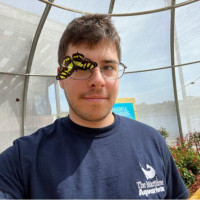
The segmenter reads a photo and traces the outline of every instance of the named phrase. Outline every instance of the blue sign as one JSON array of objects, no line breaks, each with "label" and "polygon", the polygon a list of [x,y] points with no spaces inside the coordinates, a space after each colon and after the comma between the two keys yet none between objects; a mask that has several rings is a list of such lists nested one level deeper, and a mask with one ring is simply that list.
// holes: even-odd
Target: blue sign
[{"label": "blue sign", "polygon": [[122,116],[124,116],[135,120],[135,114],[134,110],[133,103],[115,103],[112,109],[113,112]]}]

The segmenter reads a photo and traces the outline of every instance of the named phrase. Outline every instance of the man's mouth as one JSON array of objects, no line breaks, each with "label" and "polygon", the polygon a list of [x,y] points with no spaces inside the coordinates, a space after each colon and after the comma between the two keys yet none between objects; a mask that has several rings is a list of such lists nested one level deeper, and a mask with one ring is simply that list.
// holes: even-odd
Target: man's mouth
[{"label": "man's mouth", "polygon": [[87,100],[85,101],[98,102],[103,102],[107,100],[108,98],[104,96],[94,95],[90,96],[84,96],[83,99]]}]

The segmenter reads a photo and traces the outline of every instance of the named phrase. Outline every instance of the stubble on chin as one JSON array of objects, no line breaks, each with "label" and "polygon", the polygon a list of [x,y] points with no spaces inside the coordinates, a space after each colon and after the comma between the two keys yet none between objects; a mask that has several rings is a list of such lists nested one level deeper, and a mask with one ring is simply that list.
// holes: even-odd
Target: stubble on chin
[{"label": "stubble on chin", "polygon": [[[114,102],[111,102],[115,100],[113,100],[109,99],[111,98],[107,96],[106,102],[105,104],[89,105],[84,105],[84,101],[80,100],[85,96],[85,94],[83,95],[79,97],[80,103],[80,104],[76,106],[73,102],[69,101],[68,100],[69,108],[69,116],[73,118],[76,118],[82,121],[89,122],[95,122],[97,123],[106,120],[107,117],[109,117],[109,115],[112,115],[112,109]],[[87,96],[88,94],[88,93],[86,94]]]},{"label": "stubble on chin", "polygon": [[[74,100],[73,96],[68,96],[65,92],[65,95],[67,99],[69,107],[69,114],[70,118],[76,122],[76,121],[80,121],[88,123],[92,122],[95,123],[101,122],[113,119],[112,112],[112,108],[117,96],[115,94],[113,97],[113,93],[111,94],[102,88],[91,88],[90,90],[79,93],[79,95]],[[105,98],[106,100],[104,104],[99,104],[94,105],[88,104],[87,103],[84,99],[84,98],[91,97],[92,96],[101,96]]]},{"label": "stubble on chin", "polygon": [[99,122],[105,120],[112,111],[112,106],[110,106],[106,108],[105,107],[101,108],[97,105],[98,106],[92,106],[88,108],[87,106],[82,105],[81,107],[77,107],[74,105],[69,103],[70,112],[69,113],[70,116],[74,117],[74,116],[80,119],[81,120],[88,122]]}]

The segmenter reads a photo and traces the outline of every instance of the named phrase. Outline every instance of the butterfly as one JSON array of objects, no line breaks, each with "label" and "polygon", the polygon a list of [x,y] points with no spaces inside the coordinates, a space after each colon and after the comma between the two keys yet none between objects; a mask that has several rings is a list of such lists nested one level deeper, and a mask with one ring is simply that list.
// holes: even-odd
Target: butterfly
[{"label": "butterfly", "polygon": [[84,55],[78,52],[74,54],[73,53],[72,58],[69,56],[64,56],[62,62],[60,64],[60,69],[57,76],[56,77],[57,80],[62,80],[70,76],[74,71],[75,70],[91,70],[96,67],[97,67],[98,64],[97,63],[92,61],[89,59],[84,57]]}]

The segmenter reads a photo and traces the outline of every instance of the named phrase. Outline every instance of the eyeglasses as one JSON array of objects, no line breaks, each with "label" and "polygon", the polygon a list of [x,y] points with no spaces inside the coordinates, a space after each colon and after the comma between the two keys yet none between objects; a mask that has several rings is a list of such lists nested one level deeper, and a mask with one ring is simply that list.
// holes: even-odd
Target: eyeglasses
[{"label": "eyeglasses", "polygon": [[88,70],[76,69],[74,70],[70,77],[71,79],[80,80],[84,80],[88,79],[92,76],[94,69],[98,67],[100,70],[104,78],[112,80],[121,78],[122,77],[124,73],[126,68],[128,68],[122,63],[110,63],[108,66],[108,64],[104,66],[98,66],[90,70],[89,68]]},{"label": "eyeglasses", "polygon": [[74,54],[73,53],[72,58],[69,56],[65,56],[60,64],[60,69],[57,76],[56,77],[57,80],[62,80],[69,77],[72,79],[77,80],[84,80],[88,79],[92,76],[94,68],[98,67],[104,78],[112,80],[117,79],[122,77],[127,67],[122,63],[118,63],[114,61],[108,61],[104,66],[100,66],[95,62],[94,62],[89,59],[84,57],[84,55],[78,52]]}]

